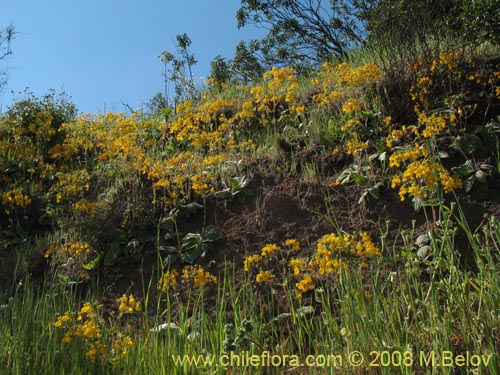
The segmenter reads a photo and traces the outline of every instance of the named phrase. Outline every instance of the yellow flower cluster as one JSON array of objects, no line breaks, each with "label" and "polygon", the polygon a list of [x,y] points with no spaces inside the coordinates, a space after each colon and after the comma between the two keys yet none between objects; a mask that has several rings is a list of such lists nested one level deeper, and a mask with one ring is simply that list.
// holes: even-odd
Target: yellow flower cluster
[{"label": "yellow flower cluster", "polygon": [[97,355],[100,354],[106,355],[108,352],[104,345],[100,341],[103,336],[97,316],[91,303],[85,302],[78,313],[67,313],[59,317],[53,325],[57,328],[66,330],[61,343],[68,343],[72,341],[75,336],[83,340],[87,349],[86,356],[94,363]]},{"label": "yellow flower cluster", "polygon": [[114,351],[119,352],[121,356],[126,356],[128,353],[128,349],[133,348],[135,345],[133,339],[128,336],[124,336],[120,331],[117,335],[117,339],[116,340],[112,345],[113,352]]},{"label": "yellow flower cluster", "polygon": [[213,185],[214,175],[208,172],[204,172],[206,173],[198,174],[194,175],[191,179],[192,184],[191,186],[194,192],[202,197],[215,192],[215,189]]},{"label": "yellow flower cluster", "polygon": [[2,203],[5,207],[4,209],[7,214],[9,214],[13,211],[15,207],[25,207],[31,204],[31,198],[27,195],[23,194],[20,189],[17,188],[12,190],[2,193]]},{"label": "yellow flower cluster", "polygon": [[274,279],[274,275],[269,271],[263,271],[261,270],[256,276],[256,282],[259,283],[265,283],[272,284],[272,283]]},{"label": "yellow flower cluster", "polygon": [[444,91],[445,96],[451,95],[458,90],[463,89],[463,80],[466,79],[478,85],[482,85],[486,92],[494,92],[495,85],[498,78],[493,71],[487,69],[485,70],[477,68],[476,64],[473,59],[462,54],[457,51],[442,51],[439,56],[433,59],[421,57],[414,66],[417,79],[410,89],[411,98],[415,103],[415,111],[418,115],[422,112],[432,110],[441,105],[439,97]]},{"label": "yellow flower cluster", "polygon": [[[315,286],[315,280],[326,276],[330,274],[337,274],[348,268],[348,260],[356,258],[360,260],[359,267],[367,267],[366,260],[371,257],[377,257],[381,256],[381,252],[374,243],[370,235],[366,232],[361,231],[357,235],[345,234],[341,236],[332,233],[325,235],[318,240],[316,247],[316,251],[312,256],[299,258],[293,257],[287,261],[288,266],[292,271],[294,276],[299,276],[298,280],[295,285],[297,292],[297,297],[301,298],[303,293],[314,290]],[[289,239],[284,242],[289,251],[278,251],[281,249],[275,244],[268,244],[262,248],[261,253],[247,256],[243,263],[245,273],[253,269],[253,265],[258,265],[259,271],[255,277],[255,282],[273,284],[276,277],[270,269],[263,269],[263,259],[270,254],[278,254],[287,259],[291,253],[300,250],[300,243],[294,239]],[[272,262],[273,264],[267,263],[267,265],[272,266],[277,262]]]},{"label": "yellow flower cluster", "polygon": [[255,118],[259,118],[264,126],[281,118],[285,103],[292,111],[296,113],[301,114],[305,111],[305,107],[295,104],[297,100],[296,95],[298,86],[295,69],[287,67],[280,68],[273,67],[271,70],[263,74],[263,85],[255,86],[250,89],[250,97],[242,105],[242,109],[237,117],[248,120]]},{"label": "yellow flower cluster", "polygon": [[[58,317],[52,326],[65,331],[64,335],[61,341],[64,345],[77,339],[83,341],[86,350],[85,354],[93,364],[98,359],[103,359],[109,356],[126,356],[129,349],[135,346],[134,342],[131,337],[125,335],[121,332],[116,332],[114,328],[106,328],[99,309],[96,310],[91,303],[85,302],[78,312],[70,312]],[[120,313],[126,313],[131,307],[134,313],[141,310],[137,310],[140,303],[136,301],[133,296],[128,296],[124,295],[119,299],[120,305],[119,309]],[[109,343],[105,342],[105,337],[112,337]],[[110,334],[106,331],[111,330],[115,331]]]},{"label": "yellow flower cluster", "polygon": [[249,271],[254,263],[258,263],[261,262],[262,258],[260,255],[255,254],[253,255],[247,256],[244,260],[244,271],[247,272]]},{"label": "yellow flower cluster", "polygon": [[[163,119],[136,114],[129,116],[123,114],[107,113],[103,115],[84,114],[79,116],[73,121],[56,127],[51,115],[41,112],[36,115],[34,120],[27,126],[16,118],[3,118],[0,127],[0,167],[4,168],[13,163],[21,167],[15,176],[5,174],[0,177],[5,188],[0,190],[5,205],[10,214],[15,205],[26,205],[35,198],[51,204],[51,214],[90,213],[91,218],[101,203],[106,203],[103,189],[107,189],[121,175],[126,175],[130,181],[139,181],[144,175],[151,184],[139,188],[152,188],[154,203],[163,205],[167,209],[184,202],[191,189],[200,194],[210,194],[214,192],[218,166],[227,160],[226,152],[251,149],[255,147],[250,139],[242,139],[238,129],[240,117],[236,109],[237,100],[229,100],[207,97],[197,105],[188,101],[180,104],[176,116],[166,124]],[[23,190],[13,183],[17,180],[25,180],[29,173],[29,191],[21,196],[17,193]],[[209,179],[202,173],[210,169]],[[97,188],[96,194],[90,194],[91,189]],[[227,165],[225,173],[232,173]]]},{"label": "yellow flower cluster", "polygon": [[59,317],[55,323],[54,322],[54,326],[58,328],[62,327],[65,323],[71,319],[69,315],[64,315],[60,317]]},{"label": "yellow flower cluster", "polygon": [[300,243],[295,239],[287,239],[285,242],[285,246],[289,247],[292,251],[299,251],[300,249]]},{"label": "yellow flower cluster", "polygon": [[140,302],[137,302],[134,296],[132,295],[127,296],[126,294],[123,294],[118,301],[119,302],[119,306],[118,310],[122,313],[127,314],[132,314],[137,312],[141,312],[142,310]]},{"label": "yellow flower cluster", "polygon": [[342,111],[345,112],[350,113],[360,111],[362,108],[357,98],[351,98],[353,99],[348,99],[342,106]]},{"label": "yellow flower cluster", "polygon": [[83,279],[87,279],[89,276],[89,269],[87,267],[91,262],[99,260],[99,256],[96,250],[91,247],[88,243],[80,241],[68,241],[58,244],[51,244],[46,250],[44,254],[45,258],[50,259],[50,264],[60,275],[64,275],[66,279],[77,281]]},{"label": "yellow flower cluster", "polygon": [[302,258],[293,258],[289,261],[288,265],[293,271],[294,275],[296,275],[300,274],[303,270],[307,269],[307,267],[309,263],[306,259]]},{"label": "yellow flower cluster", "polygon": [[[392,129],[388,135],[385,140],[386,145],[389,149],[393,148],[395,144],[402,142],[405,137],[407,138],[412,136],[419,137],[420,133],[417,126],[413,125],[409,126],[403,124],[400,128]],[[414,141],[413,140],[408,141]]]},{"label": "yellow flower cluster", "polygon": [[353,128],[357,127],[362,125],[358,118],[352,118],[348,120],[347,121],[341,128],[341,132],[346,132]]},{"label": "yellow flower cluster", "polygon": [[[494,76],[497,82],[496,81],[496,86],[493,86],[494,87],[494,91],[497,98],[500,99],[500,71],[496,71],[495,73],[494,71]],[[492,83],[492,85],[493,85],[494,80]]]},{"label": "yellow flower cluster", "polygon": [[266,257],[269,255],[276,253],[278,250],[278,246],[275,244],[266,244],[261,250],[261,255],[262,257]]},{"label": "yellow flower cluster", "polygon": [[79,256],[87,256],[93,253],[94,251],[87,242],[72,242],[66,243],[62,245],[50,245],[44,254],[45,259],[50,257],[50,256],[55,254],[62,255],[66,257]]},{"label": "yellow flower cluster", "polygon": [[369,234],[361,231],[357,237],[348,233],[341,236],[332,233],[323,236],[318,242],[316,247],[316,251],[309,265],[320,275],[339,273],[348,266],[341,258],[345,255],[350,255],[363,259],[372,256],[381,256],[380,250],[374,244]]},{"label": "yellow flower cluster", "polygon": [[[216,285],[218,282],[218,278],[207,271],[204,270],[202,266],[196,265],[187,265],[182,270],[182,277],[183,282],[190,283],[192,282],[192,286],[195,288],[201,288],[207,284],[211,283]],[[176,286],[178,283],[177,277],[180,275],[177,271],[168,271],[163,274],[161,278],[157,284],[157,289],[162,293],[168,293],[169,289]]]},{"label": "yellow flower cluster", "polygon": [[367,142],[363,142],[359,140],[357,135],[355,134],[352,138],[346,141],[346,147],[347,145],[346,154],[355,156],[360,154],[363,150],[367,150],[369,146]]},{"label": "yellow flower cluster", "polygon": [[377,256],[381,255],[380,251],[374,244],[370,235],[366,232],[361,231],[359,234],[359,239],[348,233],[342,236],[339,236],[333,233],[325,235],[317,242],[317,253],[320,257],[331,258],[337,253],[342,253],[344,252],[349,253],[358,257]]},{"label": "yellow flower cluster", "polygon": [[67,162],[77,153],[77,150],[74,144],[63,143],[63,144],[58,143],[50,148],[49,147],[48,154],[51,159],[61,159]]},{"label": "yellow flower cluster", "polygon": [[34,121],[28,125],[28,132],[35,137],[35,139],[39,140],[43,142],[49,142],[52,138],[56,132],[56,130],[52,125],[53,120],[53,116],[47,113],[39,112],[35,115]]},{"label": "yellow flower cluster", "polygon": [[89,201],[85,199],[83,199],[79,201],[74,203],[74,209],[76,212],[83,213],[90,213],[90,216],[93,217],[95,216],[96,208],[99,206],[98,203]]},{"label": "yellow flower cluster", "polygon": [[206,284],[210,283],[217,284],[218,280],[217,277],[204,270],[201,266],[190,266],[183,267],[182,274],[182,278],[187,281],[192,280],[194,288],[202,287]]},{"label": "yellow flower cluster", "polygon": [[310,275],[306,275],[295,285],[299,292],[298,291],[297,297],[300,298],[302,297],[302,293],[306,293],[306,292],[314,290],[315,287],[314,282],[311,276]]},{"label": "yellow flower cluster", "polygon": [[157,289],[161,292],[164,293],[168,293],[170,287],[177,285],[177,280],[178,272],[176,271],[168,271],[163,274],[162,278],[158,281],[157,285]]},{"label": "yellow flower cluster", "polygon": [[369,104],[379,99],[375,98],[367,99],[368,88],[378,82],[383,76],[383,72],[373,64],[369,64],[355,68],[348,63],[343,63],[336,65],[328,62],[323,64],[321,69],[311,80],[311,84],[315,86],[315,94],[312,99],[313,103],[323,110],[327,109],[334,112],[334,116],[343,116],[345,123],[340,127],[341,137],[344,147],[336,147],[334,151],[343,150],[350,155],[357,156],[369,147],[366,137],[372,130],[365,132],[367,124],[363,117],[363,112],[370,112]]},{"label": "yellow flower cluster", "polygon": [[[261,250],[260,254],[254,254],[247,256],[244,260],[243,264],[245,272],[249,272],[255,264],[259,264],[260,265],[264,258],[267,258],[272,255],[276,255],[280,252],[283,253],[283,250],[287,250],[295,252],[299,251],[301,247],[299,241],[292,238],[287,240],[283,243],[285,248],[281,248],[276,244],[266,244]],[[271,283],[274,278],[273,274],[267,271],[261,269],[256,277],[256,281],[260,283],[264,282]]]},{"label": "yellow flower cluster", "polygon": [[201,150],[206,149],[215,152],[220,152],[224,150],[233,135],[231,130],[234,126],[236,119],[233,115],[235,111],[233,102],[218,98],[213,99],[208,99],[196,107],[192,101],[187,101],[178,105],[178,113],[174,120],[167,124],[167,132],[179,142],[187,142],[193,147]]},{"label": "yellow flower cluster", "polygon": [[411,97],[412,100],[417,103],[415,107],[415,112],[420,112],[421,107],[425,108],[429,108],[431,104],[429,97],[432,92],[433,83],[432,79],[426,76],[424,76],[419,78],[412,88]]},{"label": "yellow flower cluster", "polygon": [[[434,150],[440,145],[436,142],[442,134],[456,134],[462,131],[458,125],[465,120],[466,116],[462,107],[451,104],[447,108],[443,108],[441,96],[451,94],[459,89],[463,90],[463,80],[467,78],[477,84],[486,84],[492,87],[496,81],[495,74],[476,69],[474,62],[455,51],[441,52],[438,58],[432,60],[421,58],[414,67],[416,72],[416,79],[410,90],[411,96],[415,104],[415,112],[418,117],[418,125],[404,126],[398,129],[393,129],[386,139],[387,148],[393,148],[394,144],[404,141],[415,144],[409,147],[403,147],[390,156],[390,167],[403,170],[392,178],[392,188],[399,188],[399,196],[402,201],[408,196],[417,197],[423,199],[437,198],[439,187],[446,193],[462,187],[462,182],[460,178],[452,176],[437,160],[437,155],[430,154],[430,150]],[[483,87],[488,91],[489,87]]]},{"label": "yellow flower cluster", "polygon": [[446,66],[449,71],[457,70],[459,66],[458,64],[460,57],[460,53],[457,51],[442,51],[439,56],[438,60],[433,60],[430,69],[431,73],[435,73],[437,69],[441,66]]},{"label": "yellow flower cluster", "polygon": [[316,86],[321,84],[320,91],[313,97],[313,101],[321,107],[327,106],[328,107],[341,101],[345,100],[343,107],[343,112],[353,112],[361,110],[361,106],[358,100],[359,93],[366,87],[375,83],[383,77],[382,71],[375,65],[369,64],[356,68],[347,63],[343,63],[335,65],[326,61],[322,66],[316,77],[312,78],[311,83]]},{"label": "yellow flower cluster", "polygon": [[405,201],[405,196],[408,195],[415,197],[426,198],[440,186],[446,194],[462,187],[462,181],[460,178],[451,176],[448,171],[445,170],[441,164],[427,160],[412,162],[403,173],[402,177],[395,176],[392,180],[391,187],[394,188],[400,186],[399,193],[401,201]]},{"label": "yellow flower cluster", "polygon": [[109,162],[119,166],[129,168],[139,169],[144,161],[145,155],[144,147],[148,144],[147,140],[154,129],[159,126],[156,122],[149,120],[141,120],[137,114],[129,117],[123,114],[108,113],[105,115],[83,115],[77,118],[75,122],[63,125],[63,128],[67,134],[63,144],[65,147],[85,153],[92,153],[94,158],[101,163],[105,163]]},{"label": "yellow flower cluster", "polygon": [[389,161],[389,166],[398,168],[401,167],[401,164],[407,161],[415,161],[423,157],[427,157],[429,154],[428,150],[423,146],[422,146],[417,143],[412,146],[406,148],[395,153],[390,156]]},{"label": "yellow flower cluster", "polygon": [[435,114],[427,115],[424,113],[419,113],[419,123],[425,125],[425,127],[421,133],[424,138],[431,138],[431,137],[441,133],[446,129],[447,125],[447,120],[443,117]]},{"label": "yellow flower cluster", "polygon": [[60,203],[63,198],[69,199],[76,198],[80,197],[82,194],[90,189],[90,176],[87,170],[83,169],[76,169],[78,170],[69,171],[65,173],[57,173],[57,177],[58,181],[49,189],[49,194],[55,195],[56,203]]},{"label": "yellow flower cluster", "polygon": [[208,167],[221,164],[225,162],[227,158],[225,155],[211,155],[213,156],[208,156],[203,159],[202,164],[204,167]]},{"label": "yellow flower cluster", "polygon": [[271,94],[275,97],[279,95],[280,96],[285,95],[285,102],[289,104],[293,103],[296,99],[294,95],[298,87],[297,80],[295,76],[296,72],[293,68],[285,67],[280,68],[274,67],[271,70],[263,74],[263,80],[266,82]]}]

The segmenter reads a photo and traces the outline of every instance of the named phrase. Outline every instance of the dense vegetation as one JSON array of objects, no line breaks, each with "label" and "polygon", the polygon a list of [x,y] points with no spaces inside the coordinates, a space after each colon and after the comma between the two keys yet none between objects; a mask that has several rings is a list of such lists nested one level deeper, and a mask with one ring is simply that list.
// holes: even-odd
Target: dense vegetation
[{"label": "dense vegetation", "polygon": [[[498,373],[500,368],[500,230],[498,192],[500,185],[500,54],[497,34],[477,29],[473,47],[450,40],[401,41],[392,48],[387,39],[400,37],[372,22],[370,47],[353,49],[315,68],[271,67],[255,82],[223,73],[229,66],[220,58],[206,86],[198,95],[196,87],[180,88],[175,109],[164,102],[153,111],[134,113],[79,114],[68,98],[53,93],[41,98],[27,94],[0,117],[0,286],[4,304],[0,309],[0,362],[7,374],[105,374],[268,373],[272,374],[375,373]],[[273,357],[275,362],[210,364],[230,353]],[[188,36],[184,36],[181,59],[164,53],[164,62],[191,65]],[[449,352],[454,359],[468,355],[467,365],[449,362]],[[358,350],[364,361],[351,357]],[[414,2],[399,1],[400,8]]]}]

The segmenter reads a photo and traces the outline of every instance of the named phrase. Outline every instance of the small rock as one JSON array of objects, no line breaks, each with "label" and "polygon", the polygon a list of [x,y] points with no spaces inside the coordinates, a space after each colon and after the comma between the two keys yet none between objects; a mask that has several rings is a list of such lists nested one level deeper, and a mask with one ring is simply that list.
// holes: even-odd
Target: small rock
[{"label": "small rock", "polygon": [[428,245],[424,245],[419,248],[417,252],[417,256],[421,259],[425,259],[430,253],[431,251],[431,247]]},{"label": "small rock", "polygon": [[175,330],[181,328],[174,323],[164,323],[150,329],[150,333],[151,332],[157,333],[168,329],[172,329]]},{"label": "small rock", "polygon": [[427,234],[423,234],[418,236],[415,242],[417,246],[421,247],[422,246],[425,244],[429,243],[430,239],[429,235]]},{"label": "small rock", "polygon": [[197,331],[194,331],[187,335],[187,339],[192,342],[197,340],[201,337],[201,333]]}]

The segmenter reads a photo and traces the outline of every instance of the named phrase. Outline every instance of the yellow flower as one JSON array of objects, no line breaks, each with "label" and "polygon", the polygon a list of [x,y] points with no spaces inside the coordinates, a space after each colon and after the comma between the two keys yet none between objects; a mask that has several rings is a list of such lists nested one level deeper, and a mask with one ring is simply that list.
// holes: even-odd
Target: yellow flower
[{"label": "yellow flower", "polygon": [[301,292],[299,293],[304,293],[311,290],[314,290],[315,287],[314,284],[312,277],[309,275],[305,275],[302,279],[302,280],[297,283],[296,284],[296,288]]},{"label": "yellow flower", "polygon": [[260,271],[258,275],[257,273],[256,280],[257,283],[261,283],[265,282],[271,284],[274,278],[274,275],[269,271]]},{"label": "yellow flower", "polygon": [[299,251],[300,249],[300,243],[295,239],[288,239],[285,241],[285,245],[289,247],[294,251]]},{"label": "yellow flower", "polygon": [[140,303],[136,301],[134,296],[132,295],[128,296],[125,294],[123,294],[118,301],[119,302],[119,306],[118,310],[127,314],[131,314],[135,312],[139,312],[142,310],[141,305]]},{"label": "yellow flower", "polygon": [[163,274],[162,279],[158,282],[157,287],[157,289],[161,291],[163,293],[167,293],[169,288],[173,286],[177,285],[177,281],[176,277],[178,276],[178,272],[176,271],[172,271],[174,272],[167,271],[167,272]]},{"label": "yellow flower", "polygon": [[289,266],[293,271],[294,275],[298,275],[307,264],[306,260],[302,258],[292,258],[289,262]]},{"label": "yellow flower", "polygon": [[62,340],[61,339],[62,343],[70,343],[72,340],[72,333],[71,331],[67,331]]},{"label": "yellow flower", "polygon": [[359,111],[361,110],[361,107],[357,99],[355,98],[351,99],[350,99],[344,103],[342,107],[342,111],[345,112],[349,113]]},{"label": "yellow flower", "polygon": [[266,246],[262,248],[261,253],[262,256],[265,257],[268,255],[275,253],[278,249],[278,246],[275,244],[266,244]]},{"label": "yellow flower", "polygon": [[93,346],[91,349],[86,352],[86,356],[89,357],[90,357],[91,361],[96,359],[95,358],[97,352],[95,348]]},{"label": "yellow flower", "polygon": [[31,204],[31,198],[27,195],[23,194],[20,189],[16,189],[2,193],[2,203],[8,207],[5,211],[9,214],[14,206],[25,207]]},{"label": "yellow flower", "polygon": [[89,303],[84,303],[84,304],[80,311],[81,314],[91,314],[93,312],[93,308],[91,304]]},{"label": "yellow flower", "polygon": [[245,272],[249,271],[253,263],[257,263],[261,261],[261,256],[257,255],[251,255],[247,257],[246,257],[244,261],[244,270]]},{"label": "yellow flower", "polygon": [[54,326],[58,328],[60,327],[70,319],[69,315],[66,314],[58,318],[58,319],[54,324]]},{"label": "yellow flower", "polygon": [[204,270],[201,266],[187,266],[183,268],[182,274],[182,278],[185,280],[193,279],[193,288],[197,288],[206,284],[210,283],[217,284],[218,280],[217,277]]}]

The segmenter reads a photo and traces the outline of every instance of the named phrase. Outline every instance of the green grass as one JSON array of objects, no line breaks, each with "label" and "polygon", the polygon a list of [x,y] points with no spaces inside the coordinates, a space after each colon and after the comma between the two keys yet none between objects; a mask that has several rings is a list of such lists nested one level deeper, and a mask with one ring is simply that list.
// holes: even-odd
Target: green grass
[{"label": "green grass", "polygon": [[[325,280],[300,300],[296,298],[293,278],[278,257],[277,263],[284,268],[273,285],[257,285],[249,275],[244,276],[239,287],[234,282],[241,264],[227,270],[220,279],[213,299],[205,299],[203,288],[189,290],[185,299],[174,293],[159,300],[149,300],[149,313],[143,312],[137,319],[125,320],[114,313],[98,313],[102,321],[103,341],[111,339],[118,331],[126,332],[135,343],[126,356],[109,357],[92,363],[84,356],[87,349],[83,341],[76,339],[69,344],[61,344],[62,332],[53,325],[59,315],[82,308],[74,291],[57,287],[57,282],[38,286],[30,285],[29,277],[23,280],[23,285],[0,311],[0,360],[3,374],[204,374],[227,373],[215,365],[202,364],[202,360],[225,360],[223,348],[232,341],[235,353],[260,356],[273,355],[275,365],[280,359],[282,367],[264,366],[230,366],[227,370],[230,374],[295,373],[318,374],[359,373],[346,362],[350,353],[357,350],[366,358],[360,370],[384,374],[452,374],[463,369],[446,365],[449,360],[445,351],[453,351],[454,358],[467,352],[489,358],[488,366],[478,366],[479,374],[496,374],[499,370],[498,348],[500,343],[500,222],[492,218],[473,234],[462,218],[449,215],[448,220],[465,232],[471,244],[472,264],[465,265],[460,261],[455,248],[455,230],[445,226],[433,232],[431,243],[432,253],[427,259],[419,259],[410,241],[396,254],[391,255],[389,249],[383,249],[384,256],[362,273],[355,268]],[[317,356],[318,365],[293,369],[294,359],[306,360],[309,355]],[[150,331],[161,322],[172,322],[177,326],[155,333]],[[95,302],[99,300],[99,291],[92,288],[84,300]],[[327,358],[343,365],[338,367],[321,367]],[[199,364],[188,364],[188,357]],[[248,321],[252,327],[241,328]],[[402,238],[412,234],[401,232]]]},{"label": "green grass", "polygon": [[[130,118],[109,119],[110,124],[68,118],[68,139],[83,145],[67,158],[52,156],[50,143],[42,137],[51,128],[57,135],[61,126],[46,116],[37,129],[29,118],[18,123],[16,113],[0,117],[0,138],[2,191],[0,273],[0,360],[0,374],[364,374],[449,374],[464,373],[495,374],[500,372],[500,220],[487,216],[478,228],[470,227],[458,204],[449,204],[450,194],[443,196],[443,185],[449,178],[443,173],[429,173],[425,166],[447,164],[447,168],[460,166],[473,188],[494,189],[498,182],[500,122],[488,111],[500,98],[496,92],[500,78],[493,70],[485,73],[489,80],[475,86],[463,71],[455,77],[449,61],[436,61],[422,68],[423,77],[410,77],[405,69],[395,76],[356,87],[363,74],[347,68],[345,82],[328,83],[335,69],[321,75],[323,81],[313,85],[310,77],[299,77],[293,104],[308,106],[303,115],[295,114],[286,106],[284,91],[266,105],[279,110],[255,109],[250,88],[232,84],[221,93],[206,92],[212,101],[194,103],[193,108],[209,104],[210,110],[180,113],[165,124],[164,119]],[[244,187],[257,174],[275,181],[270,190],[283,187],[278,176],[302,198],[300,192],[317,189],[321,182],[357,185],[364,197],[357,206],[348,186],[344,186],[349,207],[334,207],[324,195],[331,231],[343,242],[348,234],[334,215],[336,210],[358,208],[367,212],[366,202],[379,194],[383,204],[391,205],[397,197],[396,177],[418,189],[401,195],[408,200],[421,198],[426,224],[412,229],[389,230],[391,223],[380,224],[376,244],[383,255],[361,258],[349,253],[345,243],[331,251],[348,266],[322,276],[312,263],[301,268],[301,275],[293,275],[289,266],[292,251],[279,250],[247,272],[227,254],[226,268],[218,276],[218,282],[195,288],[191,280],[180,281],[165,294],[155,293],[165,254],[201,257],[199,250],[212,244],[213,239],[202,241],[209,203],[228,206],[238,200],[263,215],[268,214],[264,194],[244,195]],[[93,267],[118,267],[122,258],[156,264],[151,275],[137,262],[142,278],[141,310],[129,315],[119,311],[119,302],[105,299],[107,285],[97,285]],[[226,111],[232,119],[218,141],[198,144],[176,136],[187,126],[196,124],[188,135],[206,136],[224,121],[215,117]],[[483,88],[487,89],[488,106],[477,123],[470,124],[473,105],[466,106],[459,95],[478,99]],[[402,129],[409,118],[420,132],[431,129],[429,117],[435,114],[448,125],[428,137]],[[361,51],[351,57],[351,67],[360,67],[375,60],[381,66],[388,56]],[[327,81],[329,90],[342,90],[341,98],[320,104],[312,100]],[[196,193],[193,178],[214,173],[211,193]],[[399,117],[400,103],[423,105],[426,117],[418,123],[412,111]],[[431,87],[422,86],[412,102],[408,90],[415,79],[432,77],[436,83]],[[88,257],[67,251],[70,246],[89,242],[95,249]],[[311,275],[315,287],[297,297],[299,281],[306,273]],[[228,134],[234,142],[253,141],[255,148],[232,149],[223,145]],[[400,155],[413,148],[415,143],[425,144],[428,154],[408,158]],[[261,88],[273,92],[272,85],[290,85],[293,75],[263,83]],[[203,225],[184,234],[183,224],[203,214]],[[302,246],[300,255],[309,262],[314,244],[297,237]],[[75,203],[96,202],[96,213],[76,210]],[[354,97],[361,103],[358,111],[342,110],[343,104]],[[256,281],[259,271],[271,271],[274,277],[271,283]],[[417,243],[416,230],[427,232],[426,251]],[[330,170],[325,167],[335,147],[339,163]],[[224,161],[204,166],[203,158],[224,155]],[[237,117],[245,102],[251,106],[251,117]],[[160,180],[165,186],[177,180],[175,190],[151,187]],[[476,131],[482,120],[491,121],[488,133]],[[483,182],[475,177],[480,165],[488,174]],[[52,246],[59,250],[46,260],[40,256]],[[462,355],[474,361],[470,367],[459,367]],[[485,47],[484,62],[499,52]],[[220,364],[232,350],[235,354],[231,365]],[[403,167],[390,166],[390,158],[399,156]],[[184,152],[192,154],[185,162],[173,160]],[[420,172],[402,173],[422,161]],[[175,120],[184,120],[176,131],[169,130]],[[42,165],[36,156],[42,148],[46,154]],[[61,342],[68,331],[73,335],[70,343]],[[19,110],[38,102],[27,101],[19,104]],[[87,172],[89,176],[79,180],[74,172]],[[189,205],[194,202],[203,202],[202,211]],[[140,154],[146,167],[134,163]],[[29,274],[34,270],[47,272],[44,276]],[[101,354],[92,355],[93,348],[103,349]],[[363,359],[357,367],[348,362]],[[123,344],[129,336],[133,347]],[[151,128],[139,126],[151,120]],[[31,264],[36,258],[47,264]],[[152,204],[153,198],[168,200]],[[68,323],[54,325],[64,317]],[[221,108],[218,99],[228,99]],[[82,129],[92,134],[79,136]],[[350,120],[360,122],[346,127]],[[264,192],[269,186],[256,186]]]}]

